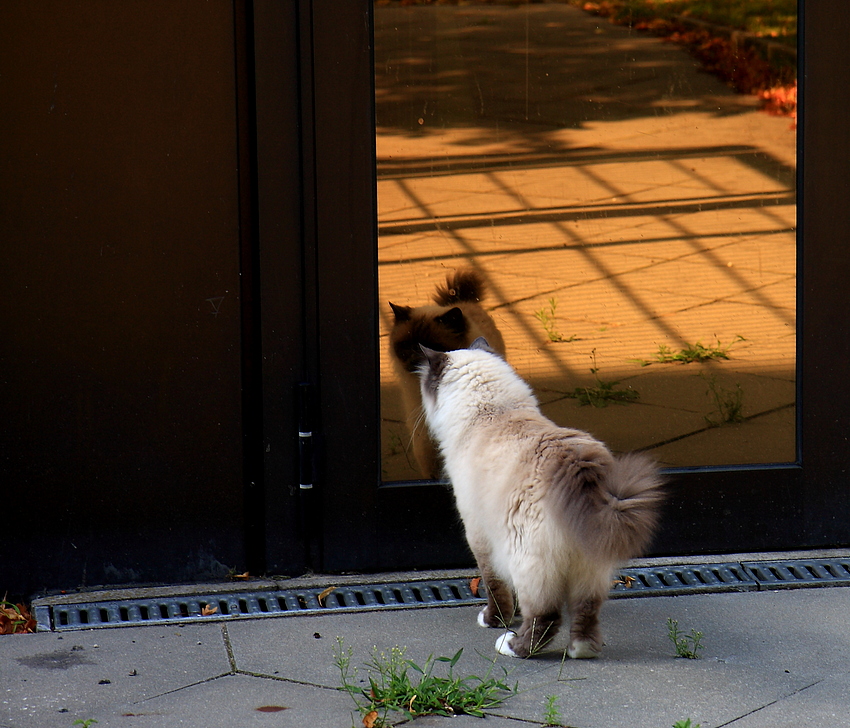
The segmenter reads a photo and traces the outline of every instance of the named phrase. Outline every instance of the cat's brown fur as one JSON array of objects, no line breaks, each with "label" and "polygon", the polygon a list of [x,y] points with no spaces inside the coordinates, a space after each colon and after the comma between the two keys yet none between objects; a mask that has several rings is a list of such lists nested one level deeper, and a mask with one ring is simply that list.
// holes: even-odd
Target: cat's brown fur
[{"label": "cat's brown fur", "polygon": [[400,387],[415,458],[421,473],[425,478],[436,479],[442,478],[442,461],[422,419],[422,403],[417,368],[424,360],[420,345],[442,352],[466,348],[479,336],[486,338],[493,350],[505,357],[505,347],[503,338],[492,318],[479,303],[487,293],[483,276],[475,269],[465,268],[447,274],[445,286],[438,286],[433,297],[435,303],[416,307],[398,305],[390,303],[394,317],[393,326],[390,336],[390,354]]}]

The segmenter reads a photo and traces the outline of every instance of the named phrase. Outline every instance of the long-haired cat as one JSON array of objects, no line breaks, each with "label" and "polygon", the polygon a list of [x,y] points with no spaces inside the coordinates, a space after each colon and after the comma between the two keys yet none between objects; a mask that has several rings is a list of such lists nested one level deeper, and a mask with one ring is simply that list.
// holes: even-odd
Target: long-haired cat
[{"label": "long-haired cat", "polygon": [[440,447],[469,543],[486,586],[488,603],[477,618],[482,627],[510,626],[516,601],[523,620],[520,627],[497,638],[496,651],[515,657],[530,657],[548,643],[559,629],[565,605],[570,617],[569,657],[578,658],[597,657],[602,647],[597,615],[610,590],[613,570],[622,562],[642,552],[654,533],[662,498],[662,480],[654,463],[639,454],[614,457],[604,444],[585,432],[559,427],[543,415],[529,386],[479,338],[467,349],[445,353],[424,349],[426,360],[420,368],[422,398],[429,427]]},{"label": "long-haired cat", "polygon": [[390,338],[390,355],[400,386],[408,427],[411,434],[414,456],[423,476],[432,479],[442,478],[442,463],[437,450],[422,420],[422,406],[417,368],[424,360],[420,345],[439,351],[448,351],[468,347],[477,337],[484,337],[500,355],[505,356],[504,341],[492,318],[478,302],[484,298],[486,291],[484,279],[477,270],[465,268],[447,274],[445,286],[438,286],[433,297],[435,304],[415,307],[390,304],[394,317]]}]

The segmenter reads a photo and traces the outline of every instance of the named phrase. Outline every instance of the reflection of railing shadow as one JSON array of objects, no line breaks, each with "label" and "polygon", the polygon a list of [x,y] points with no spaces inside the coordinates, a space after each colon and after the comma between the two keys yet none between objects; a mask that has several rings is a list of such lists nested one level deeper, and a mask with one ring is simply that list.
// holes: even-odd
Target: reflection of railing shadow
[{"label": "reflection of railing shadow", "polygon": [[[633,152],[586,148],[545,155],[531,153],[444,157],[438,160],[407,159],[378,160],[379,181],[397,186],[418,213],[403,219],[394,219],[379,223],[379,235],[385,244],[395,236],[436,233],[454,240],[458,252],[440,253],[423,250],[421,254],[392,260],[386,255],[393,246],[385,247],[380,266],[453,260],[474,264],[483,258],[557,250],[572,250],[580,253],[596,272],[592,279],[607,279],[644,314],[645,320],[654,322],[668,339],[686,344],[681,334],[656,313],[651,301],[621,274],[615,274],[595,250],[606,247],[679,241],[689,244],[692,252],[703,256],[720,274],[732,281],[739,292],[751,295],[760,305],[771,308],[791,326],[795,317],[782,311],[736,269],[726,266],[702,240],[733,236],[737,233],[765,236],[791,232],[788,221],[772,212],[770,206],[795,204],[794,169],[751,145],[729,145],[670,149],[646,149]],[[577,171],[611,196],[588,204],[538,207],[520,190],[502,181],[501,172],[554,168]],[[411,180],[481,174],[514,204],[492,212],[436,214],[430,201],[417,192]],[[628,191],[597,174],[600,165],[665,162],[687,172],[697,183],[697,192],[693,186],[671,198],[632,200]],[[657,218],[674,235],[623,239],[608,242],[588,241],[573,227],[564,224],[571,221],[629,218]],[[681,160],[713,160],[717,163],[744,164],[769,180],[765,190],[740,193],[681,164]],[[557,232],[550,243],[531,247],[499,243],[483,247],[465,236],[463,230],[539,224],[550,226]],[[762,229],[737,230],[732,219],[728,230],[704,231],[688,226],[686,213],[722,212],[743,209],[757,209],[766,221]],[[489,280],[490,289],[500,302],[493,308],[500,308],[557,291],[535,291],[521,299],[508,299],[497,281]],[[571,372],[552,354],[550,363],[568,376]],[[540,339],[539,332],[522,322],[526,334],[534,340]]]},{"label": "reflection of railing shadow", "polygon": [[[459,156],[425,162],[420,158],[405,160],[378,160],[378,177],[380,181],[391,180],[400,186],[418,209],[427,214],[402,220],[396,219],[379,224],[379,235],[398,235],[434,230],[455,230],[466,228],[635,216],[675,214],[795,203],[794,183],[796,171],[776,158],[754,147],[738,145],[667,150],[644,150],[613,152],[606,150],[570,150],[556,156],[544,156],[535,154]],[[611,204],[594,204],[544,208],[527,206],[517,210],[443,216],[431,213],[426,202],[418,198],[405,181],[414,178],[432,178],[465,174],[489,174],[498,172],[558,168],[581,168],[585,171],[592,166],[610,163],[624,164],[651,161],[677,161],[697,158],[701,159],[725,157],[745,165],[784,186],[784,190],[743,194],[716,194],[706,196]],[[621,191],[612,189],[612,195],[625,196]]]},{"label": "reflection of railing shadow", "polygon": [[596,164],[647,161],[665,161],[689,158],[734,157],[765,175],[788,187],[794,186],[796,170],[758,148],[746,145],[719,145],[668,149],[640,149],[627,151],[598,148],[585,148],[563,149],[554,154],[550,151],[544,154],[529,152],[439,156],[432,158],[415,157],[409,158],[397,157],[377,160],[378,180],[410,177],[432,177],[473,172],[489,172]]},{"label": "reflection of railing shadow", "polygon": [[[672,215],[676,214],[759,207],[778,205],[795,204],[797,195],[793,191],[732,195],[722,195],[675,200],[661,200],[652,202],[587,205],[558,208],[541,208],[511,212],[435,217],[430,220],[418,221],[400,221],[379,225],[379,235],[402,235],[433,230],[457,230],[468,228],[534,224],[623,217]],[[408,197],[414,198],[415,194],[407,190]],[[502,254],[508,251],[500,248],[497,253]]]}]

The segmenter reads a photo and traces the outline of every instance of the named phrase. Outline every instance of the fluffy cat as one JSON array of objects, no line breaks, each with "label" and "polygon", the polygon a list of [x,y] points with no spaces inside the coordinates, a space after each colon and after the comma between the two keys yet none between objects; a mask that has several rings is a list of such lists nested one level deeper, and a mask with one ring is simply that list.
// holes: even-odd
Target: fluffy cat
[{"label": "fluffy cat", "polygon": [[439,351],[448,351],[468,347],[477,337],[486,337],[495,351],[504,357],[505,347],[503,339],[491,316],[480,306],[479,301],[485,297],[486,289],[483,277],[474,269],[466,268],[447,274],[445,287],[439,285],[433,298],[436,304],[413,307],[390,304],[394,317],[390,338],[390,355],[400,386],[408,427],[411,433],[414,456],[423,476],[432,479],[442,478],[442,463],[437,450],[422,422],[422,406],[417,369],[424,360],[420,345]]},{"label": "fluffy cat", "polygon": [[642,552],[654,533],[662,498],[662,480],[654,463],[639,454],[614,457],[604,444],[585,432],[558,427],[541,413],[531,389],[504,360],[494,354],[485,341],[479,338],[467,349],[445,353],[424,349],[426,360],[420,368],[421,390],[428,425],[442,452],[468,542],[486,586],[488,602],[477,619],[483,627],[507,627],[512,623],[516,598],[523,621],[517,630],[500,635],[495,644],[499,653],[522,658],[535,654],[557,634],[565,604],[570,617],[569,657],[595,658],[602,648],[597,615],[610,590],[613,571],[622,562]]}]

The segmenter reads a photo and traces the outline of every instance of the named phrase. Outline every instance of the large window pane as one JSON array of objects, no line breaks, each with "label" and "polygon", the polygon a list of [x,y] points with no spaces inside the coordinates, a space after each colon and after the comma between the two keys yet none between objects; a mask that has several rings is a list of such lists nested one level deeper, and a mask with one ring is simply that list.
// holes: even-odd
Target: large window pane
[{"label": "large window pane", "polygon": [[426,477],[412,451],[410,426],[388,349],[394,315],[387,302],[416,307],[428,303],[451,270],[472,266],[485,280],[489,291],[481,303],[503,335],[508,359],[535,389],[546,413],[559,424],[588,429],[616,450],[646,449],[672,467],[795,461],[796,141],[789,119],[765,114],[752,96],[737,95],[677,46],[585,13],[567,4],[428,6],[380,5],[375,7],[375,43],[382,368],[383,476],[388,482]]}]

